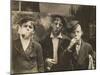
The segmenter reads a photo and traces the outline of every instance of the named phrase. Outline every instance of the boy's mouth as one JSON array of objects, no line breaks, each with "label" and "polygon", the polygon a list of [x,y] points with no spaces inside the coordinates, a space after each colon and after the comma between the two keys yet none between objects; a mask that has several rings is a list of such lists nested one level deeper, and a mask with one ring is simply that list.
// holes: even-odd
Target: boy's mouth
[{"label": "boy's mouth", "polygon": [[25,36],[25,34],[22,34],[23,39]]}]

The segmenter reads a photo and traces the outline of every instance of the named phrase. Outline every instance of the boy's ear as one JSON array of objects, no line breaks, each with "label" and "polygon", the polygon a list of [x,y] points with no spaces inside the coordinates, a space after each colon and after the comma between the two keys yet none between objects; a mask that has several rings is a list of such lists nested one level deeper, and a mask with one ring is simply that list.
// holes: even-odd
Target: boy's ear
[{"label": "boy's ear", "polygon": [[21,28],[19,24],[18,27],[18,34],[21,34]]},{"label": "boy's ear", "polygon": [[83,36],[83,31],[81,31],[82,34],[81,35]]}]

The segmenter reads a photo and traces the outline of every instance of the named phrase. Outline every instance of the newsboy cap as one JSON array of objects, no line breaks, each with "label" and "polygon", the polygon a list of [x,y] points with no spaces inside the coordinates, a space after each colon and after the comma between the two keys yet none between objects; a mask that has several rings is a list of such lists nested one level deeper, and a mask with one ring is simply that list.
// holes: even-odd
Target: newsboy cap
[{"label": "newsboy cap", "polygon": [[71,20],[73,21],[69,21],[67,24],[67,30],[70,32],[72,32],[80,25],[78,20]]},{"label": "newsboy cap", "polygon": [[33,21],[34,22],[35,21],[32,17],[26,16],[24,17],[23,17],[20,19],[19,20],[17,23],[21,26],[22,26],[22,24],[29,21]]}]

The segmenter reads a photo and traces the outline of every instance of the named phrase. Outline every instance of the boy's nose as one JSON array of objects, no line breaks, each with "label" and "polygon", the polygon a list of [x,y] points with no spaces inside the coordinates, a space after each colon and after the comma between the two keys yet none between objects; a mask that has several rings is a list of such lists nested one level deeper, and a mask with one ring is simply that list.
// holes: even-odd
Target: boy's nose
[{"label": "boy's nose", "polygon": [[27,28],[27,31],[29,31],[29,28]]}]

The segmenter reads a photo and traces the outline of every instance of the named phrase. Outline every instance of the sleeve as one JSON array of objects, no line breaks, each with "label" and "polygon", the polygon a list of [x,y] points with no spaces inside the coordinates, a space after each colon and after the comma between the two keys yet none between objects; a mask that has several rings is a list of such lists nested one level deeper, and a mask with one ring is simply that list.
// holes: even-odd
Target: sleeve
[{"label": "sleeve", "polygon": [[44,65],[43,54],[41,45],[39,44],[37,48],[37,58],[38,68],[39,72],[44,72]]},{"label": "sleeve", "polygon": [[48,47],[49,47],[48,42],[49,42],[46,38],[44,41],[43,39],[40,43],[42,47],[43,51],[43,57],[45,61],[49,56],[49,52]]},{"label": "sleeve", "polygon": [[94,58],[92,59],[96,59],[96,54],[94,53],[96,53],[93,49],[91,45],[89,43],[89,47],[88,51],[89,49],[89,54]]},{"label": "sleeve", "polygon": [[89,50],[88,48],[89,52],[89,56],[88,54],[89,58],[89,64],[88,69],[95,69],[95,68],[96,62],[95,64],[96,60],[95,62],[96,58],[95,50],[94,52],[93,49],[91,45],[89,45]]}]

